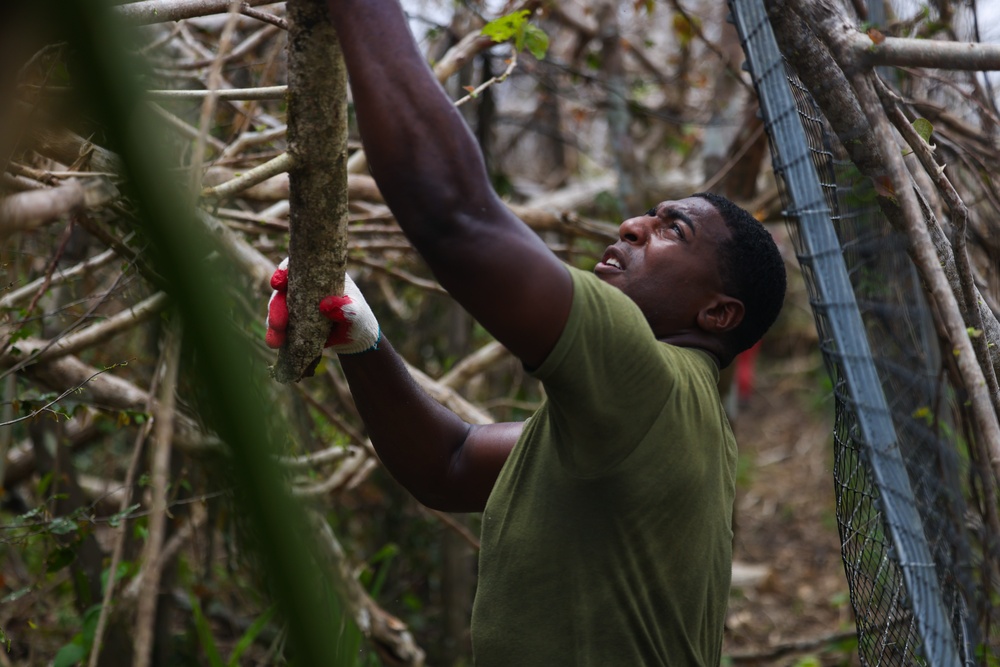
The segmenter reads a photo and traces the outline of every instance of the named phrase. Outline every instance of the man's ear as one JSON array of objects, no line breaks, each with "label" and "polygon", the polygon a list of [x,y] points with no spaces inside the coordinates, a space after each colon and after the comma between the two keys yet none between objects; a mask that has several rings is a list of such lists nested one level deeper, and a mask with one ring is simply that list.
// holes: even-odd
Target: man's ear
[{"label": "man's ear", "polygon": [[719,295],[698,313],[698,324],[705,331],[715,334],[722,334],[736,328],[743,320],[745,312],[744,304],[738,299],[724,295]]}]

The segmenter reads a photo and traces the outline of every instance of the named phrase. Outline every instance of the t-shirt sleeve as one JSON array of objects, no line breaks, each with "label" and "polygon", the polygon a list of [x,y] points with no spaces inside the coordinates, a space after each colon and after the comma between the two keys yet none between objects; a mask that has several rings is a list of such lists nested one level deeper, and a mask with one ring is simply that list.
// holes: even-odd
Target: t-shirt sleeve
[{"label": "t-shirt sleeve", "polygon": [[675,383],[670,364],[665,362],[662,342],[658,342],[638,306],[617,288],[607,285],[594,275],[568,267],[573,280],[573,301],[567,325],[549,356],[532,374],[542,382],[547,398],[545,409],[549,412],[561,462],[575,474],[587,476],[600,474],[627,457],[656,420]]}]

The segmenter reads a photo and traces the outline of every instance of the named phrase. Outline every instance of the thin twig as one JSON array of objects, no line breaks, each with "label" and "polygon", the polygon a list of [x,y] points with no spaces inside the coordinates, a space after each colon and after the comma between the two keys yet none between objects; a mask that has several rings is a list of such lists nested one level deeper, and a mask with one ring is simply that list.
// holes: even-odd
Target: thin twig
[{"label": "thin twig", "polygon": [[287,153],[282,153],[281,155],[243,173],[237,177],[213,187],[205,188],[201,193],[203,197],[213,197],[219,199],[225,199],[279,174],[289,171],[292,165],[292,157]]},{"label": "thin twig", "polygon": [[950,209],[954,226],[953,249],[965,310],[966,319],[975,350],[996,412],[1000,415],[1000,390],[988,348],[989,342],[985,334],[983,320],[967,247],[968,209],[945,173],[945,165],[938,165],[932,153],[933,148],[917,132],[898,106],[896,96],[876,77],[872,77],[889,118],[917,156],[925,170],[944,197]]},{"label": "thin twig", "polygon": [[447,527],[452,530],[458,535],[475,550],[478,551],[482,548],[480,541],[471,531],[448,514],[444,512],[420,505],[422,510],[441,521]]},{"label": "thin twig", "polygon": [[115,364],[95,372],[83,381],[75,385],[64,391],[55,398],[41,407],[22,417],[12,420],[4,422],[0,422],[0,427],[9,426],[19,422],[29,420],[46,411],[53,405],[59,402],[60,400],[84,387],[93,379],[102,374],[117,368],[120,364]]},{"label": "thin twig", "polygon": [[159,292],[137,304],[128,307],[113,316],[63,337],[56,339],[53,345],[35,356],[35,362],[47,361],[69,354],[74,354],[132,328],[163,311],[169,303],[169,298],[165,293]]},{"label": "thin twig", "polygon": [[199,120],[198,135],[196,139],[191,160],[189,176],[192,196],[199,192],[202,180],[202,169],[205,153],[206,139],[208,135],[211,121],[214,114],[217,100],[217,92],[220,87],[222,66],[225,60],[225,56],[230,47],[233,34],[235,30],[241,4],[240,0],[231,0],[228,19],[223,29],[216,54],[210,70],[208,81],[209,94],[203,101]]},{"label": "thin twig", "polygon": [[[115,540],[99,616],[88,662],[88,667],[97,667],[104,631],[110,611],[112,597],[117,581],[116,574],[124,549],[128,517],[121,515],[119,524],[115,531]],[[146,438],[151,430],[153,421],[148,419],[139,430],[135,440],[133,454],[126,473],[122,498],[119,508],[119,513],[124,515],[131,501],[131,494]],[[157,391],[158,375],[154,374],[149,393],[150,399]],[[147,401],[146,412],[152,407]]]},{"label": "thin twig", "polygon": [[756,662],[776,659],[788,654],[807,651],[837,643],[857,636],[856,628],[832,633],[818,637],[800,640],[790,641],[772,646],[764,650],[760,651],[727,654],[726,658],[733,662]]},{"label": "thin twig", "polygon": [[240,9],[241,13],[245,15],[270,24],[287,31],[289,26],[287,20],[282,17],[266,12],[251,7],[249,3],[243,2]]},{"label": "thin twig", "polygon": [[464,97],[454,102],[454,106],[458,107],[475,98],[491,86],[504,82],[512,73],[516,67],[517,63],[517,51],[512,49],[512,55],[507,61],[507,67],[503,73],[498,76],[493,77],[472,90]]},{"label": "thin twig", "polygon": [[148,667],[151,662],[156,606],[163,562],[161,558],[167,515],[167,489],[176,397],[176,391],[182,332],[178,319],[174,319],[169,327],[164,344],[163,376],[157,403],[154,407],[153,458],[151,466],[151,513],[148,520],[148,536],[143,555],[144,569],[143,585],[139,595],[136,614],[136,631],[134,665],[138,667]]},{"label": "thin twig", "polygon": [[[230,5],[230,0],[144,0],[137,2],[116,6],[115,11],[127,21],[135,25],[142,25],[178,21],[184,19],[223,13],[227,11]],[[252,6],[272,3],[274,0],[246,0],[245,4]]]}]

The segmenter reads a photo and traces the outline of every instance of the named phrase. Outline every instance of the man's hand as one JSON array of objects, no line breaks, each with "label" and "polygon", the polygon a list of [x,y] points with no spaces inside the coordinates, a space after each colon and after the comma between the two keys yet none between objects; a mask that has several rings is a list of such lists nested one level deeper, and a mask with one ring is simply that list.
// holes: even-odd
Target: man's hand
[{"label": "man's hand", "polygon": [[[344,294],[325,297],[319,304],[320,312],[333,323],[325,346],[340,354],[354,354],[377,349],[381,334],[378,322],[360,291],[349,275],[345,275]],[[272,349],[280,348],[285,342],[288,323],[287,293],[288,285],[288,257],[277,268],[270,281],[273,290],[268,306],[265,342]]]}]

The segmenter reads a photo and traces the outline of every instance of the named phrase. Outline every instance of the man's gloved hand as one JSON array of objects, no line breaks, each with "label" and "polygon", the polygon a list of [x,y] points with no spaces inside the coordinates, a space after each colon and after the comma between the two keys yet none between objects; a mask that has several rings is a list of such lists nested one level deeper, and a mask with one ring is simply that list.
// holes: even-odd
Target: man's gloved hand
[{"label": "man's gloved hand", "polygon": [[[377,349],[381,336],[380,328],[375,317],[360,291],[349,275],[345,275],[344,295],[333,295],[325,297],[319,304],[320,312],[332,323],[330,333],[325,345],[339,354],[354,354]],[[268,306],[265,343],[272,349],[280,348],[285,342],[288,319],[288,311],[286,298],[288,285],[288,257],[277,268],[270,281],[273,290]]]}]

